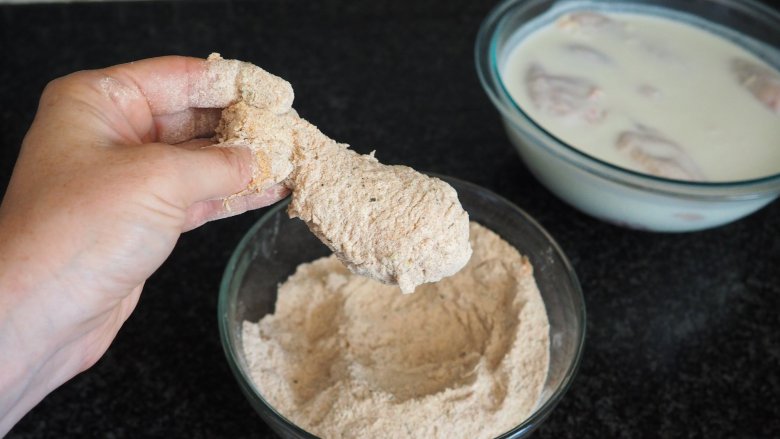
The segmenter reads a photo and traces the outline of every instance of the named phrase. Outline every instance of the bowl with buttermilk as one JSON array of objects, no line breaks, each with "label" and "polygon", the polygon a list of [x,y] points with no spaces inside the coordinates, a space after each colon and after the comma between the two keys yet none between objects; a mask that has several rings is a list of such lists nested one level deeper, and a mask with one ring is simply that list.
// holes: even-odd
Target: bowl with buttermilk
[{"label": "bowl with buttermilk", "polygon": [[483,88],[498,110],[509,138],[532,173],[552,192],[581,211],[613,223],[637,229],[666,232],[679,232],[706,229],[736,220],[774,201],[780,192],[780,46],[780,13],[753,0],[666,0],[658,1],[508,0],[499,4],[485,19],[479,31],[475,49],[476,66]]}]

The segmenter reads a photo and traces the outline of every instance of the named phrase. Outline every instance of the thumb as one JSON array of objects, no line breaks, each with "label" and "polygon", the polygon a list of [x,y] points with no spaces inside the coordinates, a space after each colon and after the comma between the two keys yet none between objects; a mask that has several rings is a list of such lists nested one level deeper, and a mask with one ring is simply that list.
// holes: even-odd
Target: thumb
[{"label": "thumb", "polygon": [[242,191],[250,184],[256,166],[253,154],[248,147],[240,145],[216,145],[193,150],[179,149],[183,156],[180,161],[180,192],[188,206],[203,201],[224,198]]},{"label": "thumb", "polygon": [[281,200],[289,194],[289,189],[281,185],[276,185],[262,192],[252,193],[224,199],[198,202],[190,206],[187,210],[185,223],[182,228],[182,232],[186,232],[202,225],[207,222],[238,215],[250,210],[268,206]]}]

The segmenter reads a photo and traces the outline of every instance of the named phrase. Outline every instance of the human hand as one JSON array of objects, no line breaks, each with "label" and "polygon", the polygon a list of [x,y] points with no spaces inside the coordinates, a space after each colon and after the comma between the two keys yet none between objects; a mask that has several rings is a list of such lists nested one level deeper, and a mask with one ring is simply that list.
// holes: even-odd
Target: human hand
[{"label": "human hand", "polygon": [[[92,71],[79,72],[53,81],[44,91],[35,120],[23,142],[21,152],[0,210],[0,437],[38,401],[69,378],[93,365],[102,355],[136,305],[144,283],[169,255],[181,233],[210,221],[274,203],[288,194],[281,185],[263,192],[223,199],[244,189],[252,179],[253,161],[250,151],[240,147],[214,147],[203,137],[212,134],[220,115],[220,109],[238,99],[238,68],[212,71],[203,59],[164,57]],[[256,75],[267,81],[284,81],[256,68]]]}]

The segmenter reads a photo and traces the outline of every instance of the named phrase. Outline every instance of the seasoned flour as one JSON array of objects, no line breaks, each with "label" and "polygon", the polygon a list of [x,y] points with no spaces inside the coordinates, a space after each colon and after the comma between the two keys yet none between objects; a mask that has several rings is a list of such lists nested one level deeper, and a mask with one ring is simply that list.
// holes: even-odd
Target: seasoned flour
[{"label": "seasoned flour", "polygon": [[404,438],[491,438],[521,423],[534,409],[546,378],[549,362],[549,327],[546,312],[529,261],[492,231],[472,222],[469,229],[473,255],[461,272],[435,283],[422,285],[411,295],[399,295],[398,288],[350,273],[334,256],[304,264],[280,287],[275,314],[265,316],[259,323],[243,322],[243,346],[252,377],[258,389],[274,408],[298,425],[323,438],[381,437]]}]

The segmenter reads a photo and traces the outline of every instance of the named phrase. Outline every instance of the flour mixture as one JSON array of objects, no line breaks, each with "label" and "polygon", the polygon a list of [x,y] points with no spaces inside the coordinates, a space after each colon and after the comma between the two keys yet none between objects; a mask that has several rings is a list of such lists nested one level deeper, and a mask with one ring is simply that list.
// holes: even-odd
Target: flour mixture
[{"label": "flour mixture", "polygon": [[259,323],[244,322],[242,340],[253,381],[269,403],[291,421],[320,437],[467,438],[491,438],[521,423],[535,408],[546,378],[549,362],[549,326],[546,312],[529,261],[493,232],[473,222],[469,225],[473,256],[461,271],[436,283],[421,285],[413,295],[399,295],[397,288],[351,273],[333,256],[304,264],[280,287],[274,314],[265,316]]}]

